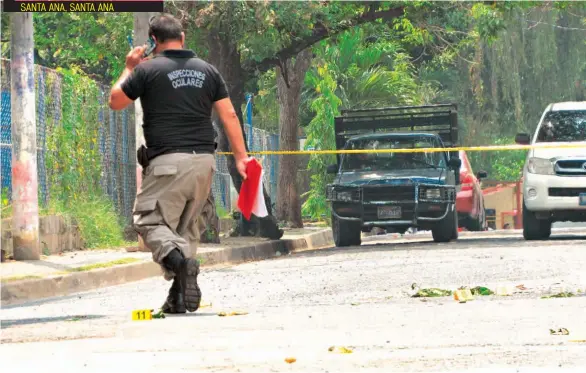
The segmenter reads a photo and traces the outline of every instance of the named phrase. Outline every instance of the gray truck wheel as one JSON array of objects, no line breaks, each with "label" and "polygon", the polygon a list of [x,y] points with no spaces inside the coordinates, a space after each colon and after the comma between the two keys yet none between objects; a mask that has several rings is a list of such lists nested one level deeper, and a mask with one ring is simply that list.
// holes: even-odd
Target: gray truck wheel
[{"label": "gray truck wheel", "polygon": [[332,228],[333,232],[334,242],[337,247],[356,246],[361,245],[361,226],[356,223],[342,221],[338,219],[332,215]]},{"label": "gray truck wheel", "polygon": [[458,219],[457,212],[454,205],[454,209],[452,213],[450,213],[432,229],[432,236],[435,242],[448,242],[453,239],[458,239]]},{"label": "gray truck wheel", "polygon": [[526,208],[524,201],[523,202],[523,209],[522,213],[523,223],[523,235],[525,240],[544,240],[549,238],[551,234],[551,226],[552,224],[550,220],[537,219],[536,215],[532,212]]}]

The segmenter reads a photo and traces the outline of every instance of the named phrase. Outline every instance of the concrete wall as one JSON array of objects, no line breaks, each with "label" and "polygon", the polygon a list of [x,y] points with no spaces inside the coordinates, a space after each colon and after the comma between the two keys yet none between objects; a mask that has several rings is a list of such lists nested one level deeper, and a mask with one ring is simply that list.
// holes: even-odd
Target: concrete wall
[{"label": "concrete wall", "polygon": [[[41,216],[39,219],[39,235],[41,243],[41,251],[43,255],[60,253],[62,252],[82,249],[84,246],[78,227],[73,222],[69,222],[61,216]],[[11,227],[12,223],[12,219],[3,219],[1,222],[1,248],[3,252],[3,256],[11,257],[13,252]]]},{"label": "concrete wall", "polygon": [[[514,225],[514,216],[505,216],[503,222],[502,212],[517,210],[516,193],[516,188],[514,185],[509,187],[504,187],[497,191],[484,195],[485,207],[487,209],[496,209],[496,225],[497,229],[502,229],[505,223],[509,223],[512,229]],[[521,213],[522,206],[519,206],[519,213]],[[522,189],[521,191],[521,200],[522,198]]]}]

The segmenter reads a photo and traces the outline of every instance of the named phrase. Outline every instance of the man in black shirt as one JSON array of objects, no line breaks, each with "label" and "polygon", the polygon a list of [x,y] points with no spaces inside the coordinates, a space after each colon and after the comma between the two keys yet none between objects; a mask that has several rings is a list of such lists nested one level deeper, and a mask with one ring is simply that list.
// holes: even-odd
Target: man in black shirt
[{"label": "man in black shirt", "polygon": [[117,83],[112,87],[109,104],[113,110],[122,110],[139,97],[143,110],[143,127],[147,150],[139,156],[144,173],[144,178],[134,206],[134,227],[147,247],[151,249],[154,261],[160,264],[167,280],[174,279],[162,311],[170,313],[194,312],[199,308],[201,293],[197,281],[199,270],[198,260],[192,257],[190,248],[198,239],[197,227],[195,223],[207,199],[215,169],[215,141],[211,117],[212,109],[216,110],[223,124],[232,148],[239,173],[246,179],[245,172],[247,157],[240,124],[228,94],[225,82],[215,67],[196,57],[195,53],[183,48],[185,36],[179,21],[170,15],[162,14],[152,18],[149,27],[149,35],[155,42],[154,58],[143,60],[144,47],[134,48],[126,57],[126,67]]}]

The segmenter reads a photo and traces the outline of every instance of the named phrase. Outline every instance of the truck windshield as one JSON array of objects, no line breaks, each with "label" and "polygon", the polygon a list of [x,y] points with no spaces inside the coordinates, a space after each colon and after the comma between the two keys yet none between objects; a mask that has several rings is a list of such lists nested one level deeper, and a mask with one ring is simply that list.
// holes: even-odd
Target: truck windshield
[{"label": "truck windshield", "polygon": [[573,142],[586,141],[586,110],[575,111],[557,111],[547,113],[539,130],[536,142]]},{"label": "truck windshield", "polygon": [[[400,153],[380,152],[349,154],[344,154],[341,167],[341,172],[362,171],[379,171],[401,169],[432,168],[442,168],[446,167],[446,160],[444,152],[420,152],[411,153],[403,152]],[[350,140],[346,149],[353,150],[360,150],[365,149],[372,150],[395,149],[412,149],[435,148],[441,147],[436,138],[427,136],[426,137],[408,136],[404,137],[388,137],[365,139]]]}]

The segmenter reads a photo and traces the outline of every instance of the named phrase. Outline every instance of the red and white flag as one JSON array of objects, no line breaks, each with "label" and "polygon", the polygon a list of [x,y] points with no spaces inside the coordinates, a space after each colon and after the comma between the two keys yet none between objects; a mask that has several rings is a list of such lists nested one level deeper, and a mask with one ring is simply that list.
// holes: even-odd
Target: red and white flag
[{"label": "red and white flag", "polygon": [[267,210],[263,192],[263,181],[264,171],[258,161],[253,157],[246,165],[246,170],[247,178],[242,183],[238,199],[238,207],[246,219],[250,220],[252,214],[258,217],[265,217],[269,215]]}]

